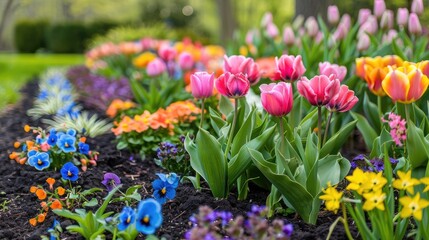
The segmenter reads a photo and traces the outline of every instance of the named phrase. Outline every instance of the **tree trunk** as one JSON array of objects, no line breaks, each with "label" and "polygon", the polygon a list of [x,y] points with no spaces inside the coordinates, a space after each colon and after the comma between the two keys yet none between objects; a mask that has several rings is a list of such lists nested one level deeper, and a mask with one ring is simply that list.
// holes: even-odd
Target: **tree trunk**
[{"label": "tree trunk", "polygon": [[5,28],[5,27],[13,15],[17,8],[19,4],[19,1],[17,5],[14,5],[12,4],[17,2],[16,0],[15,2],[12,0],[8,0],[6,3],[1,16],[2,16],[0,23],[0,49],[4,49],[6,46],[4,43],[3,39],[2,41],[2,35]]},{"label": "tree trunk", "polygon": [[232,6],[231,0],[216,0],[219,15],[220,25],[220,29],[221,43],[225,46],[228,41],[232,40],[233,34],[237,26],[237,23],[233,13],[234,13]]},{"label": "tree trunk", "polygon": [[320,13],[323,18],[326,18],[327,8],[330,1],[328,0],[295,0],[295,16],[301,15],[307,18],[310,16],[318,17],[316,16]]}]

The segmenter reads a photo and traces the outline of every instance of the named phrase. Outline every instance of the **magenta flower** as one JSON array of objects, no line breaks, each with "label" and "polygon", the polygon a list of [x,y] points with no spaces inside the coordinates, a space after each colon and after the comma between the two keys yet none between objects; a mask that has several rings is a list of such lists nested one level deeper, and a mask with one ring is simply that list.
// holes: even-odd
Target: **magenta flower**
[{"label": "magenta flower", "polygon": [[166,71],[167,70],[167,66],[166,65],[161,59],[157,58],[156,58],[147,65],[147,67],[146,71],[149,76],[156,76],[160,75]]},{"label": "magenta flower", "polygon": [[187,52],[184,52],[180,54],[178,58],[178,63],[181,69],[185,70],[189,70],[193,68],[194,64],[194,60],[191,54]]},{"label": "magenta flower", "polygon": [[191,75],[191,84],[192,94],[195,98],[199,99],[203,98],[207,98],[213,95],[214,79],[214,74],[210,74],[206,72],[195,72],[195,73]]},{"label": "magenta flower", "polygon": [[257,83],[259,81],[261,74],[259,67],[254,61],[252,58],[247,58],[243,56],[239,55],[235,55],[228,57],[225,54],[224,59],[224,72],[229,72],[233,74],[235,74],[242,73],[246,75],[249,81],[252,85]]},{"label": "magenta flower", "polygon": [[401,116],[397,115],[396,114],[391,112],[390,114],[389,112],[388,118],[387,120],[383,119],[382,120],[383,122],[387,122],[391,130],[390,129],[390,134],[392,138],[397,146],[403,146],[403,143],[406,139],[406,120],[401,118]]},{"label": "magenta flower", "polygon": [[228,97],[235,98],[241,97],[246,95],[250,87],[250,83],[246,77],[243,73],[233,74],[229,72],[227,72],[223,74],[217,79],[216,78],[215,84],[218,91],[223,95]]},{"label": "magenta flower", "polygon": [[105,186],[108,191],[110,191],[121,183],[120,179],[116,174],[112,173],[106,173],[105,172],[103,181],[101,183]]},{"label": "magenta flower", "polygon": [[174,47],[172,47],[168,45],[164,45],[160,47],[158,51],[158,55],[165,61],[169,61],[174,60],[177,54],[177,52]]},{"label": "magenta flower", "polygon": [[358,98],[355,96],[354,91],[350,90],[349,89],[347,85],[341,85],[338,94],[330,100],[328,104],[326,106],[329,110],[330,111],[346,112],[353,108],[356,103],[358,102]]},{"label": "magenta flower", "polygon": [[336,64],[332,64],[328,62],[322,62],[324,63],[319,63],[319,71],[320,75],[323,75],[330,76],[332,73],[340,82],[343,81],[347,73],[347,68],[343,66],[340,66]]},{"label": "magenta flower", "polygon": [[306,69],[302,63],[302,59],[300,55],[296,56],[297,57],[290,55],[283,55],[279,58],[281,59],[276,58],[276,68],[275,72],[272,77],[272,80],[277,80],[292,81],[296,80],[302,76],[305,73]]},{"label": "magenta flower", "polygon": [[279,83],[263,84],[259,87],[261,91],[261,100],[263,108],[270,114],[274,116],[282,116],[286,115],[291,111],[293,104],[293,99],[292,86],[290,83],[280,82]]},{"label": "magenta flower", "polygon": [[331,99],[335,97],[338,93],[340,89],[340,81],[332,75],[329,77],[325,75],[320,75],[314,77],[310,80],[304,77],[297,83],[297,88],[299,93],[308,100],[311,105],[316,106],[322,106],[328,104]]}]

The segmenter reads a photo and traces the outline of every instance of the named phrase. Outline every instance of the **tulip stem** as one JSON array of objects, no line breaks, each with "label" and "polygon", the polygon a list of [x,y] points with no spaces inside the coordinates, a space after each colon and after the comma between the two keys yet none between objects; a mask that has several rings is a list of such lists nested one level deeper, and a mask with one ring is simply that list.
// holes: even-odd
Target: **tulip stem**
[{"label": "tulip stem", "polygon": [[322,113],[322,109],[321,106],[318,106],[318,127],[317,131],[318,135],[318,150],[320,151],[322,143],[321,130]]},{"label": "tulip stem", "polygon": [[201,127],[202,129],[204,120],[205,104],[205,98],[202,98],[201,101],[201,118],[199,126],[200,129]]},{"label": "tulip stem", "polygon": [[382,109],[381,96],[377,96],[377,103],[379,115],[380,117],[383,116]]},{"label": "tulip stem", "polygon": [[283,117],[279,117],[279,131],[280,129],[279,135],[281,139],[281,150],[283,150],[285,145],[285,141],[284,130]]},{"label": "tulip stem", "polygon": [[[201,117],[200,121],[199,128],[202,129],[204,120],[204,114],[205,106],[204,108],[205,98],[202,98],[201,101]],[[198,172],[196,172],[195,179],[196,180],[195,185],[197,191],[199,191],[201,190],[200,179],[201,176],[200,175]]]},{"label": "tulip stem", "polygon": [[326,127],[323,140],[322,144],[324,145],[326,142],[329,129],[331,120],[332,120],[332,118],[334,111],[330,111],[330,112],[326,126]]},{"label": "tulip stem", "polygon": [[232,124],[230,128],[229,135],[226,148],[224,155],[224,159],[226,160],[228,155],[229,150],[231,146],[232,139],[234,134],[236,122],[237,120],[238,110],[238,106],[237,99],[234,99],[234,113],[233,120]]}]

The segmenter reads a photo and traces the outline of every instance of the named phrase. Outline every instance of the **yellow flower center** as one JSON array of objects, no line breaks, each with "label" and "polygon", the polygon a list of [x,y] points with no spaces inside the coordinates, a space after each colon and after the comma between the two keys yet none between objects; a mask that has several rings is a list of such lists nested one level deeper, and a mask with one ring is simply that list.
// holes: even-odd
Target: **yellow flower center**
[{"label": "yellow flower center", "polygon": [[66,141],[65,146],[65,147],[69,147],[69,145]]},{"label": "yellow flower center", "polygon": [[69,170],[67,173],[67,174],[69,177],[73,175]]},{"label": "yellow flower center", "polygon": [[147,214],[143,219],[143,223],[148,224],[149,222],[149,217]]},{"label": "yellow flower center", "polygon": [[129,216],[126,221],[126,223],[130,223],[130,219],[131,220]]},{"label": "yellow flower center", "polygon": [[40,165],[42,164],[42,162],[39,158],[37,163],[39,164],[37,165]]},{"label": "yellow flower center", "polygon": [[166,193],[166,188],[165,187],[161,189],[161,192],[164,196]]}]

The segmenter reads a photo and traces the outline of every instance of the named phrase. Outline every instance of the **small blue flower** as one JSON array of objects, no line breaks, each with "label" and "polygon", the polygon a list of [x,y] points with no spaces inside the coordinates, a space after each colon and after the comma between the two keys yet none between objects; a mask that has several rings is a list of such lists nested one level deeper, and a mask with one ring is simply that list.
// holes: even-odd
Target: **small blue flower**
[{"label": "small blue flower", "polygon": [[66,133],[71,136],[75,137],[77,132],[76,131],[75,129],[68,129]]},{"label": "small blue flower", "polygon": [[79,169],[72,163],[70,162],[66,162],[68,163],[64,164],[60,171],[63,179],[72,181],[76,181],[78,178]]},{"label": "small blue flower", "polygon": [[139,232],[147,235],[152,234],[155,232],[158,227],[160,227],[163,219],[161,211],[161,206],[158,202],[153,199],[146,199],[148,200],[141,201],[138,206],[137,212],[136,223],[136,228]]},{"label": "small blue flower", "polygon": [[163,181],[165,181],[172,185],[175,188],[177,188],[180,178],[176,173],[172,173],[168,174],[157,173],[156,175]]},{"label": "small blue flower", "polygon": [[[47,143],[51,146],[52,146],[56,145],[58,137],[57,136],[55,129],[51,129],[50,134],[48,136]],[[55,131],[52,131],[53,130]]]},{"label": "small blue flower", "polygon": [[27,151],[27,145],[24,143],[22,146],[22,150],[23,152]]},{"label": "small blue flower", "polygon": [[154,190],[154,194],[153,195],[156,200],[161,204],[164,204],[167,200],[167,199],[171,200],[175,197],[176,193],[176,187],[175,187],[171,184],[170,184],[166,181],[162,181],[162,179],[157,179],[151,183]]},{"label": "small blue flower", "polygon": [[35,150],[31,150],[27,153],[27,157],[30,157],[37,154],[39,152]]},{"label": "small blue flower", "polygon": [[56,240],[59,239],[58,233],[59,234],[57,231],[57,226],[61,227],[60,226],[60,222],[58,220],[54,219],[54,221],[52,227],[48,229],[49,234],[50,232],[50,238],[48,239],[52,240]]},{"label": "small blue flower", "polygon": [[36,144],[40,145],[46,141],[46,139],[45,138],[37,137],[36,138]]},{"label": "small blue flower", "polygon": [[42,170],[49,167],[50,163],[49,156],[46,152],[42,152],[34,154],[29,158],[29,165],[35,167],[36,169],[41,171]]},{"label": "small blue flower", "polygon": [[87,154],[85,155],[89,154],[89,145],[85,143],[79,142],[78,144],[79,152],[82,154]]},{"label": "small blue flower", "polygon": [[62,134],[57,141],[57,146],[65,153],[74,152],[76,151],[75,142],[76,138],[67,134]]},{"label": "small blue flower", "polygon": [[119,221],[120,221],[117,227],[119,231],[123,231],[128,228],[128,226],[133,224],[135,221],[135,211],[130,207],[124,207],[121,213],[120,212]]}]

